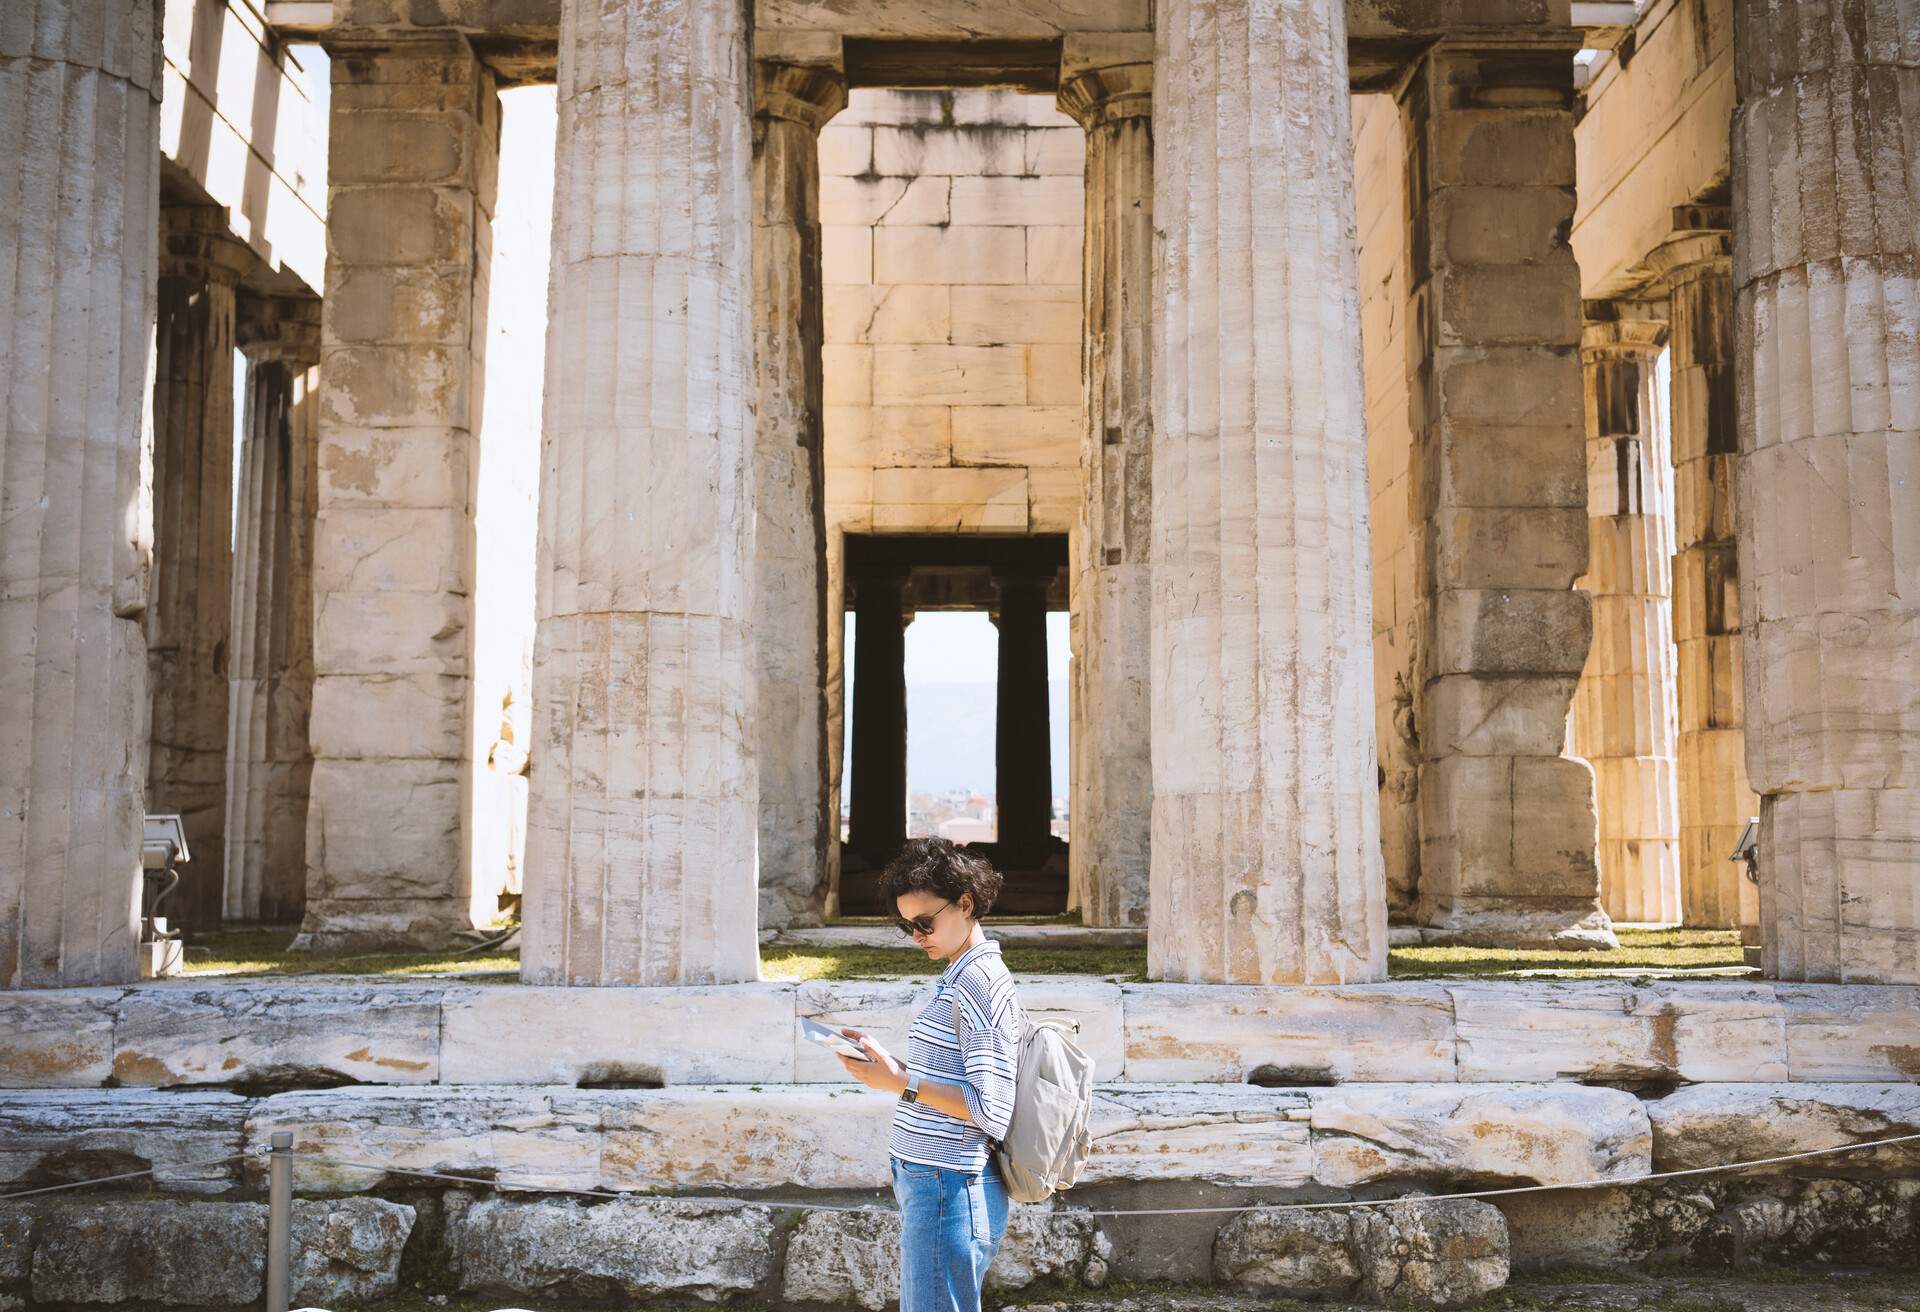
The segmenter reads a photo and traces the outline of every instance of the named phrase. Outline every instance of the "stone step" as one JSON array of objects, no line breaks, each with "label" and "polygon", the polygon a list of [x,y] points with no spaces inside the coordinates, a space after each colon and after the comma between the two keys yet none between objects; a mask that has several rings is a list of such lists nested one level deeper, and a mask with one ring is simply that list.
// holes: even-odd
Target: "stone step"
[{"label": "stone step", "polygon": [[[845,1074],[827,1051],[798,1037],[798,1016],[867,1029],[896,1045],[931,988],[930,980],[830,981],[632,989],[284,979],[253,983],[157,982],[136,987],[0,993],[0,1088],[229,1087],[250,1090],[329,1087],[337,1084],[657,1086],[837,1083]],[[1583,1081],[1631,1086],[1680,1082],[1897,1081],[1920,1077],[1920,986],[1784,985],[1749,981],[1416,981],[1330,988],[1129,984],[1073,975],[1022,977],[1021,999],[1036,1017],[1073,1019],[1103,1081],[1291,1085],[1387,1082]]]},{"label": "stone step", "polygon": [[[986,936],[1009,947],[1036,949],[1080,949],[1089,948],[1144,949],[1147,939],[1146,928],[1110,928],[1063,924],[1006,924],[997,922],[985,927]],[[906,948],[911,944],[891,923],[879,924],[852,924],[764,931],[759,937],[763,945],[779,947],[823,947]]]},{"label": "stone step", "polygon": [[[588,1090],[495,1085],[454,1088],[361,1086],[263,1096],[140,1089],[0,1093],[0,1190],[154,1167],[159,1190],[205,1196],[263,1183],[264,1154],[275,1130],[294,1133],[296,1186],[305,1194],[358,1193],[406,1183],[390,1169],[477,1176],[529,1189],[796,1194],[883,1189],[893,1100],[852,1085],[758,1085],[669,1090]],[[1097,1093],[1086,1187],[1186,1182],[1299,1197],[1369,1196],[1380,1189],[1451,1190],[1519,1184],[1566,1184],[1715,1165],[1920,1132],[1920,1085],[1854,1084],[1693,1085],[1655,1099],[1574,1084],[1379,1084],[1295,1090],[1216,1085],[1105,1085]],[[1857,1176],[1920,1170],[1920,1143],[1846,1154],[1812,1168]],[[204,1167],[203,1162],[243,1151],[248,1162]]]}]

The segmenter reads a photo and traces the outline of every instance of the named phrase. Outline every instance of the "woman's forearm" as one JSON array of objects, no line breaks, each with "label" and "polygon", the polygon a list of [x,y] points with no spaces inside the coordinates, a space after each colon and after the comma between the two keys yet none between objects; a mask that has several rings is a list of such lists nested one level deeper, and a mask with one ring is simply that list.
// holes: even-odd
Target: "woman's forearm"
[{"label": "woman's forearm", "polygon": [[923,1079],[918,1091],[919,1102],[961,1121],[971,1123],[971,1115],[962,1088],[956,1085]]}]

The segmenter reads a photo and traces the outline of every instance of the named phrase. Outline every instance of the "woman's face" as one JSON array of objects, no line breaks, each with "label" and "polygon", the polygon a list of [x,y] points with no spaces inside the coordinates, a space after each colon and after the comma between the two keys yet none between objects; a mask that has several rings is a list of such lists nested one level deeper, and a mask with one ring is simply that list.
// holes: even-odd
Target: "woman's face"
[{"label": "woman's face", "polygon": [[913,942],[933,960],[945,960],[963,949],[971,935],[971,898],[965,895],[952,903],[932,892],[918,890],[901,895],[895,901],[900,918],[925,922],[930,917],[932,926],[930,932],[913,934]]}]

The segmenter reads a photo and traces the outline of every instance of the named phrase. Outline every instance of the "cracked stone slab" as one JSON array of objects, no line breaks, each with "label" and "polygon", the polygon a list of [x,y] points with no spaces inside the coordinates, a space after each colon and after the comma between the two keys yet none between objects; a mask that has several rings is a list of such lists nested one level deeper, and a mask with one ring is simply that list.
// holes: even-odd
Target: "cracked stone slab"
[{"label": "cracked stone slab", "polygon": [[61,1090],[0,1093],[0,1187],[34,1187],[152,1168],[154,1187],[175,1193],[220,1193],[242,1181],[240,1163],[198,1165],[242,1152],[248,1099],[224,1092],[184,1092],[161,1095],[142,1090]]},{"label": "cracked stone slab", "polygon": [[276,983],[198,987],[172,986],[129,990],[115,1009],[113,1075],[121,1084],[166,1087],[220,1084],[293,1087],[347,1083],[430,1084],[440,1077],[441,991],[410,986],[346,986]]},{"label": "cracked stone slab", "polygon": [[614,1086],[699,1084],[784,1083],[794,1079],[795,992],[792,985],[736,984],[639,988],[499,987],[476,986],[447,993],[440,1076],[446,1084],[553,1084]]},{"label": "cracked stone slab", "polygon": [[[601,1182],[599,1106],[575,1096],[575,1090],[497,1086],[486,1090],[394,1087],[289,1092],[256,1101],[246,1120],[246,1142],[250,1151],[264,1153],[275,1130],[291,1131],[295,1139],[294,1188],[309,1193],[350,1193],[379,1187],[392,1167],[475,1176],[545,1188],[597,1188]],[[369,1167],[327,1164],[321,1158],[373,1164]],[[249,1164],[263,1180],[261,1164]]]},{"label": "cracked stone slab", "polygon": [[1338,1188],[1390,1183],[1562,1184],[1637,1176],[1650,1169],[1653,1137],[1639,1099],[1624,1091],[1567,1084],[1446,1085],[1370,1084],[1306,1091],[1311,1110],[1314,1182]]},{"label": "cracked stone slab", "polygon": [[1093,1150],[1081,1179],[1086,1183],[1139,1180],[1198,1179],[1221,1184],[1295,1188],[1311,1182],[1313,1158],[1308,1098],[1300,1091],[1229,1085],[1176,1086],[1110,1085],[1097,1089],[1090,1124]]},{"label": "cracked stone slab", "polygon": [[0,992],[0,1088],[99,1087],[113,1072],[113,1009],[126,991],[118,989],[65,989]]},{"label": "cracked stone slab", "polygon": [[1160,984],[1125,986],[1126,1078],[1145,1082],[1244,1081],[1265,1070],[1273,1084],[1394,1079],[1452,1081],[1455,1077],[1453,1005],[1445,988],[1432,983],[1335,987],[1256,987]]},{"label": "cracked stone slab", "polygon": [[[1653,1165],[1663,1171],[1758,1159],[1920,1133],[1920,1084],[1806,1083],[1702,1085],[1683,1088],[1646,1104],[1653,1140]],[[1847,1173],[1902,1174],[1920,1168],[1920,1141],[1892,1147],[1851,1152],[1800,1164],[1801,1169]]]},{"label": "cracked stone slab", "polygon": [[894,1101],[842,1083],[832,1088],[802,1085],[597,1094],[603,1137],[600,1176],[606,1187],[620,1189],[707,1188],[775,1189],[793,1187],[820,1189],[879,1188],[889,1181],[887,1154]]},{"label": "cracked stone slab", "polygon": [[1447,985],[1454,1004],[1460,1081],[1681,1079],[1691,1081],[1782,1080],[1788,1072],[1785,1015],[1771,985],[1739,983],[1634,985],[1610,983],[1486,982]]}]

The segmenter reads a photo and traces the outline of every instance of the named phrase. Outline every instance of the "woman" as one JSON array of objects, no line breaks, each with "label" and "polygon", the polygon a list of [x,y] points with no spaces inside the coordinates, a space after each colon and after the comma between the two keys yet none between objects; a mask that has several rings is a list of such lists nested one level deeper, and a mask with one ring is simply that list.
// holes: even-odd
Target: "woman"
[{"label": "woman", "polygon": [[1012,1108],[1023,1015],[997,943],[986,938],[979,922],[991,907],[1003,880],[987,862],[938,837],[909,841],[882,876],[882,896],[897,906],[899,927],[933,960],[947,963],[931,999],[910,1028],[904,1064],[867,1034],[846,1029],[873,1060],[840,1057],[849,1074],[870,1088],[897,1096],[890,1146],[893,1189],[902,1215],[901,1312],[979,1312],[983,1278],[1006,1229],[1009,1202],[989,1147],[1006,1134]]}]

